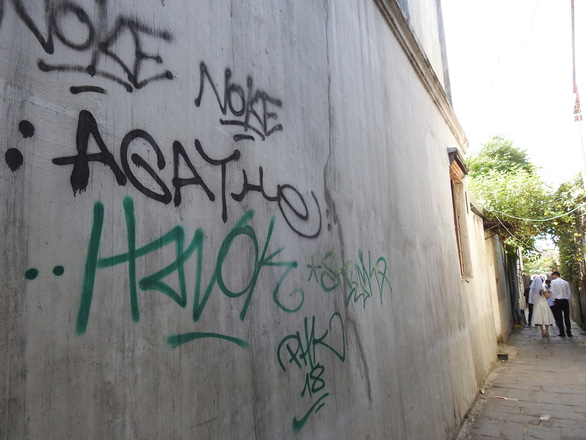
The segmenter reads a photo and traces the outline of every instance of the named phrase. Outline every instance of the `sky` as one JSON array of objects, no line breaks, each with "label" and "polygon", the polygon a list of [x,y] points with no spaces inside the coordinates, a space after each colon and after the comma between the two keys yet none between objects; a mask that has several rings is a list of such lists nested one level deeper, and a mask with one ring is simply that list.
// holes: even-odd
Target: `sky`
[{"label": "sky", "polygon": [[[501,135],[513,141],[513,146],[527,151],[530,160],[540,167],[543,179],[555,186],[581,172],[584,165],[581,131],[586,141],[586,114],[583,122],[575,122],[573,112],[575,97],[573,90],[571,12],[571,0],[442,0],[442,6],[453,108],[469,140],[468,154],[478,151],[491,135]],[[574,0],[576,79],[586,113],[586,0]]]}]

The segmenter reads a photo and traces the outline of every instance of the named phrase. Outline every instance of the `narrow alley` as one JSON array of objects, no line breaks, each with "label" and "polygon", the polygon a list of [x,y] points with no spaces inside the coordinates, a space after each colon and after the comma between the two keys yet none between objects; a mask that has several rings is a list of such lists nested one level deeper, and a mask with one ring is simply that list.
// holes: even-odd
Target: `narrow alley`
[{"label": "narrow alley", "polygon": [[[586,199],[578,178],[565,167],[564,180],[556,190],[547,175],[579,126],[572,111],[578,92],[569,86],[571,59],[559,57],[562,28],[570,40],[570,6],[563,2],[452,2],[450,28],[444,24],[442,0],[0,0],[0,440],[455,440],[467,420],[465,438],[586,438],[586,333],[576,328],[574,339],[542,339],[537,328],[511,332],[519,319],[523,274],[550,274],[554,269],[572,284],[572,310],[586,310],[581,274]],[[491,116],[477,117],[502,95],[478,86],[514,84],[532,97]],[[468,137],[452,88],[472,97],[474,106],[460,110],[473,134],[477,125],[491,128],[491,118],[508,124],[481,136]],[[503,114],[531,115],[531,136],[514,146],[506,127],[518,121]],[[567,133],[554,129],[549,97],[563,102]],[[543,170],[534,165],[526,146],[543,145],[552,159]],[[560,251],[537,259],[537,241],[554,234]],[[460,59],[449,56],[448,39],[464,26]],[[535,35],[526,33],[521,46],[509,41],[508,30],[526,29],[535,17]],[[472,19],[492,3],[495,35],[480,31],[491,14]],[[559,3],[566,21],[555,20],[543,3]],[[500,74],[535,57],[540,67]],[[543,73],[565,64],[564,84]],[[499,350],[514,346],[507,361],[497,362]],[[569,165],[581,165],[582,154],[572,155]],[[452,78],[448,58],[461,68]],[[525,13],[511,21],[509,11]]]},{"label": "narrow alley", "polygon": [[538,327],[516,328],[507,344],[499,346],[499,361],[467,418],[457,440],[483,439],[535,440],[539,439],[554,440],[586,439],[586,333],[573,323],[573,337],[564,338],[557,336],[556,327],[550,330],[550,338],[543,338]]}]

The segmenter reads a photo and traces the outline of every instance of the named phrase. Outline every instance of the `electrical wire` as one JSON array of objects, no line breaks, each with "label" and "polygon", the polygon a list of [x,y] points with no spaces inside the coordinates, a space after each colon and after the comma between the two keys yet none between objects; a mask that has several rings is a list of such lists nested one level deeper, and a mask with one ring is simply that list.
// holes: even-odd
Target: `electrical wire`
[{"label": "electrical wire", "polygon": [[529,249],[535,247],[529,243],[525,242],[514,235],[505,225],[499,218],[495,213],[495,217],[496,217],[498,221],[509,234],[510,236],[518,242],[522,244]]},{"label": "electrical wire", "polygon": [[540,0],[537,0],[533,13],[529,31],[525,40],[524,46],[523,47],[521,56],[525,55],[526,48],[530,37],[533,31],[535,19],[537,12],[539,6]]},{"label": "electrical wire", "polygon": [[552,220],[566,216],[579,209],[582,207],[586,206],[586,202],[579,205],[575,208],[563,214],[558,215],[550,218],[542,219],[531,219],[518,217],[505,213],[494,210],[487,209],[487,211],[491,212],[495,214],[495,218],[497,213],[514,219],[527,221],[534,222],[543,222]]},{"label": "electrical wire", "polygon": [[[530,38],[533,31],[535,19],[536,17],[537,11],[539,7],[540,0],[537,0],[533,12],[529,29],[522,48],[520,56],[517,58],[521,59],[525,54],[528,43]],[[495,65],[493,71],[489,85],[489,89],[493,87],[494,82],[499,69],[499,66],[501,59],[500,51]]]}]

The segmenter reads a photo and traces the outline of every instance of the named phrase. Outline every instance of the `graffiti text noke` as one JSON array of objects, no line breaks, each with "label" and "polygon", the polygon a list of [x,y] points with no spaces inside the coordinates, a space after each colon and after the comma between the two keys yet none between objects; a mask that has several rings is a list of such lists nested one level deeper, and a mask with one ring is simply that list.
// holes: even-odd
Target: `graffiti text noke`
[{"label": "graffiti text noke", "polygon": [[[163,63],[162,57],[155,53],[148,53],[145,47],[149,38],[167,43],[173,41],[170,33],[150,28],[138,19],[119,15],[114,22],[108,25],[107,20],[107,1],[96,0],[97,16],[93,20],[83,7],[73,1],[54,2],[45,0],[45,14],[44,18],[46,33],[41,32],[39,24],[32,16],[22,0],[6,0],[12,4],[17,16],[30,30],[46,53],[55,57],[55,40],[70,50],[87,53],[87,58],[81,64],[64,64],[42,59],[37,64],[42,72],[75,72],[91,77],[97,76],[121,85],[129,92],[141,88],[154,81],[174,79],[170,71],[162,69],[146,78],[142,74],[143,65],[150,62],[159,65]],[[116,47],[122,41],[131,45],[133,52],[129,57],[116,52]],[[73,88],[72,93],[80,90],[103,93],[102,88]],[[72,32],[73,27],[78,31]],[[110,65],[116,68],[106,67]]]},{"label": "graffiti text noke", "polygon": [[282,130],[282,125],[275,123],[271,124],[270,120],[277,119],[277,114],[270,110],[271,106],[281,107],[282,101],[273,97],[261,90],[255,90],[252,77],[247,77],[246,92],[242,86],[231,82],[232,73],[230,69],[226,69],[224,75],[223,97],[216,87],[205,63],[201,62],[200,67],[200,86],[199,93],[195,101],[197,108],[201,105],[207,79],[223,115],[228,115],[228,110],[235,119],[220,119],[220,125],[237,126],[242,128],[245,133],[233,135],[234,141],[247,140],[255,140],[255,135],[264,140],[274,132]]}]

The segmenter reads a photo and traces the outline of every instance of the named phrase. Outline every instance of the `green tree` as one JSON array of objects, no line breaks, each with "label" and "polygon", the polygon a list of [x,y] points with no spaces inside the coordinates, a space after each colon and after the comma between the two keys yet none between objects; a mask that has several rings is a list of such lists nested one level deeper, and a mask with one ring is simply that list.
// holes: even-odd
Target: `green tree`
[{"label": "green tree", "polygon": [[554,258],[553,253],[549,252],[543,252],[541,256],[538,258],[524,263],[524,271],[526,274],[535,275],[545,274],[551,272],[556,265]]},{"label": "green tree", "polygon": [[529,173],[533,173],[536,168],[528,159],[526,151],[513,147],[513,142],[498,135],[493,135],[483,147],[479,153],[470,157],[467,162],[470,175],[476,178],[482,175],[485,175],[495,171],[506,172],[513,172],[517,170],[523,170]]},{"label": "green tree", "polygon": [[579,175],[572,179],[561,184],[553,196],[553,208],[554,218],[547,224],[549,233],[558,248],[559,254],[559,270],[564,278],[569,281],[577,281],[581,279],[581,269],[584,259],[584,242],[583,238],[584,230],[583,220],[584,210],[582,206],[585,200],[585,194],[581,176]]},{"label": "green tree", "polygon": [[540,253],[536,248],[536,239],[545,235],[548,231],[547,224],[532,220],[545,218],[551,210],[552,200],[552,192],[537,172],[537,167],[530,162],[525,151],[515,148],[512,141],[493,135],[478,154],[472,156],[468,159],[469,173],[469,188],[483,206],[488,220],[500,222],[506,233],[505,243],[509,253],[515,253],[517,248],[521,248],[526,256],[537,257]]}]

